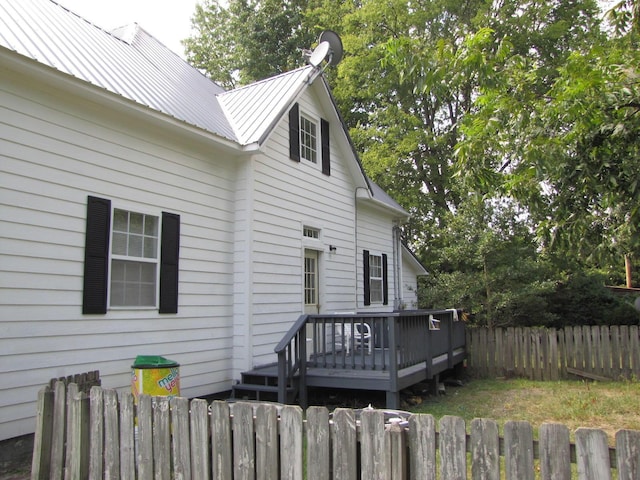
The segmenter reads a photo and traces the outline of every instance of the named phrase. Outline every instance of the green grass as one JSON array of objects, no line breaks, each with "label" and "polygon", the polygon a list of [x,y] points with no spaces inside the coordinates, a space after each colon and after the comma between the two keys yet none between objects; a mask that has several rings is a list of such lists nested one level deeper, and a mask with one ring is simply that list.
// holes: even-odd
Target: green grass
[{"label": "green grass", "polygon": [[640,381],[620,382],[591,382],[573,381],[537,382],[519,379],[507,380],[473,380],[460,387],[447,387],[445,396],[428,397],[419,405],[409,408],[413,413],[431,413],[437,420],[445,415],[453,415],[461,417],[468,423],[475,418],[490,418],[497,421],[502,431],[505,422],[511,420],[524,420],[531,423],[535,432],[542,423],[550,422],[565,424],[572,432],[579,427],[597,428],[606,432],[609,437],[609,443],[613,444],[615,432],[621,429],[640,430]]}]

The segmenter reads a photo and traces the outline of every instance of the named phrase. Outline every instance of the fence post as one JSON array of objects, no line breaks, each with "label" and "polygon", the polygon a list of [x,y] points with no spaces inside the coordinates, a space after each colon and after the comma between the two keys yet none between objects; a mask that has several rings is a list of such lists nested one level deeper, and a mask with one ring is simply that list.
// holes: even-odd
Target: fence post
[{"label": "fence post", "polygon": [[542,480],[571,480],[571,474],[570,431],[565,425],[546,423],[540,426],[539,431],[539,451],[541,476]]},{"label": "fence post", "polygon": [[312,407],[308,408],[306,412],[307,422],[306,436],[307,446],[307,472],[308,480],[329,480],[331,463],[330,450],[329,413],[327,407]]},{"label": "fence post", "polygon": [[500,480],[500,461],[498,425],[494,420],[484,419],[474,419],[471,423],[470,441],[471,445],[471,465],[472,479],[477,480]]},{"label": "fence post", "polygon": [[153,453],[154,475],[155,480],[171,479],[171,440],[169,410],[169,397],[152,397],[153,423]]},{"label": "fence post", "polygon": [[34,442],[31,472],[31,480],[42,480],[49,479],[51,457],[53,420],[54,394],[48,386],[43,388],[38,392],[36,430],[34,437]]}]

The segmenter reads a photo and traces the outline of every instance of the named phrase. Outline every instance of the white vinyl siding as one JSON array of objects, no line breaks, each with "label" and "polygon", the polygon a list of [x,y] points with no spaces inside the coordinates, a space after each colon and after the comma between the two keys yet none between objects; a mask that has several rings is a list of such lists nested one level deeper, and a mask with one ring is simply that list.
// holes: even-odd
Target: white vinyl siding
[{"label": "white vinyl siding", "polygon": [[[233,237],[235,174],[233,162],[223,151],[213,152],[210,144],[199,146],[191,137],[176,145],[180,138],[161,129],[139,129],[135,121],[127,122],[120,113],[40,84],[41,90],[6,71],[0,82],[0,221],[0,362],[0,440],[32,432],[38,391],[50,378],[99,369],[105,388],[129,389],[131,365],[137,354],[159,354],[180,362],[182,394],[192,397],[230,389],[232,381],[231,371],[233,307]],[[111,310],[105,315],[81,315],[87,194],[108,197],[117,205],[142,205],[146,209],[174,212],[181,215],[180,261],[180,309],[177,315],[160,316],[156,310]]]}]

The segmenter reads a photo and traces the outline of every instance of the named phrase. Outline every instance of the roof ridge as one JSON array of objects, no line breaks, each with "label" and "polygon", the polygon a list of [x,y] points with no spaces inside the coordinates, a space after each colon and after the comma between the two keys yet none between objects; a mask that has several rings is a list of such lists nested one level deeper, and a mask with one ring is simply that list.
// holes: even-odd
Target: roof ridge
[{"label": "roof ridge", "polygon": [[220,96],[224,96],[245,90],[249,88],[254,88],[262,84],[277,80],[277,79],[296,74],[304,69],[308,69],[315,68],[310,65],[306,65],[289,71],[280,73],[248,84],[240,86],[231,90],[228,90],[217,95]]}]

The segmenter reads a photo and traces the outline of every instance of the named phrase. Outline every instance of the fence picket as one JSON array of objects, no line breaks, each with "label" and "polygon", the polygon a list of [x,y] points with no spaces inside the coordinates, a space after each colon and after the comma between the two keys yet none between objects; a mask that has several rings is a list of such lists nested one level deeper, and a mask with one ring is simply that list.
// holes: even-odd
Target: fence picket
[{"label": "fence picket", "polygon": [[229,406],[227,402],[219,401],[214,401],[211,405],[211,425],[212,447],[212,478],[215,480],[222,480],[232,478],[233,468],[232,431]]},{"label": "fence picket", "polygon": [[170,418],[169,397],[153,397],[152,401],[153,419],[153,448],[154,470],[154,480],[170,480],[171,472],[170,468],[171,464],[170,422]]},{"label": "fence picket", "polygon": [[601,430],[586,428],[578,428],[575,433],[577,467],[579,479],[584,480],[596,479],[601,480],[611,480],[610,459],[606,433]]},{"label": "fence picket", "polygon": [[74,403],[75,397],[79,391],[76,383],[69,383],[66,387],[66,392],[65,399],[66,403],[65,432],[66,443],[64,448],[65,450],[65,454],[64,469],[62,473],[64,479],[68,480],[70,473],[72,470],[72,452],[75,450],[76,446],[74,442],[77,441],[77,435],[73,433],[74,423],[74,418],[71,417],[72,414],[80,415],[76,413],[79,406]]},{"label": "fence picket", "polygon": [[497,422],[487,419],[474,419],[471,423],[470,441],[471,445],[471,471],[473,480],[500,480],[500,474],[499,434]]},{"label": "fence picket", "polygon": [[409,419],[408,446],[410,453],[410,468],[411,480],[417,480],[427,478],[436,478],[436,433],[435,420],[433,416],[429,414],[422,414],[418,415],[412,415]]},{"label": "fence picket", "polygon": [[253,480],[255,477],[255,460],[254,437],[253,408],[251,404],[240,402],[234,405],[233,410],[232,428],[233,436],[233,468],[235,480]]},{"label": "fence picket", "polygon": [[328,409],[324,407],[313,406],[308,408],[306,412],[307,424],[307,433],[306,437],[307,445],[307,472],[308,480],[329,480],[330,476],[331,459],[330,452],[329,414]]},{"label": "fence picket", "polygon": [[[257,480],[277,479],[279,474],[278,465],[279,465],[278,450],[278,429],[277,410],[275,405],[261,404],[256,408],[255,423],[256,451],[256,476]],[[285,460],[290,463],[291,458]],[[284,432],[285,436],[289,432]],[[288,468],[283,465],[283,469]]]},{"label": "fence picket", "polygon": [[439,445],[440,459],[441,477],[447,479],[461,479],[466,478],[466,441],[465,424],[463,419],[459,417],[449,416],[443,416],[439,422]]},{"label": "fence picket", "polygon": [[333,478],[341,480],[356,480],[357,476],[357,452],[356,421],[354,411],[342,408],[336,408],[333,414]]},{"label": "fence picket", "polygon": [[135,468],[135,415],[133,394],[130,392],[123,392],[120,399],[119,406],[120,410],[119,415],[120,438],[119,446],[120,444],[119,452],[120,476],[121,480],[135,480],[136,475]]},{"label": "fence picket", "polygon": [[[280,476],[275,475],[268,478],[287,480],[297,480],[303,478],[303,464],[302,460],[303,446],[303,420],[302,410],[299,406],[293,405],[285,405],[282,409],[280,415],[280,450],[281,454],[280,463],[281,467]],[[277,432],[277,416],[274,414],[273,419],[274,423],[273,430]],[[273,450],[277,453],[277,442],[276,440]]]},{"label": "fence picket", "polygon": [[54,404],[51,446],[51,480],[62,480],[64,477],[64,473],[66,458],[67,406],[68,404],[66,391],[68,386],[62,381],[57,380],[54,382]]},{"label": "fence picket", "polygon": [[528,422],[522,421],[507,421],[504,426],[505,456],[506,480],[534,480],[533,447],[533,431],[532,427]]},{"label": "fence picket", "polygon": [[[206,400],[200,399],[193,399],[191,403],[190,430],[191,454],[192,478],[196,480],[209,480],[210,476],[209,448],[209,423],[208,404]],[[211,443],[214,443],[214,438]]]},{"label": "fence picket", "polygon": [[44,386],[38,393],[36,424],[36,430],[34,436],[34,442],[31,472],[31,480],[44,480],[49,478],[52,444],[51,445],[53,424],[54,398],[54,394],[50,387]]},{"label": "fence picket", "polygon": [[[118,396],[115,390],[108,389],[103,391],[104,431],[103,480],[115,480],[120,478],[120,447],[118,409]],[[91,387],[95,389],[100,387]]]},{"label": "fence picket", "polygon": [[89,478],[91,480],[101,480],[103,476],[103,455],[104,447],[104,415],[103,392],[102,388],[98,387],[92,387],[90,391],[90,439]]},{"label": "fence picket", "polygon": [[[89,465],[89,400],[83,392],[78,392],[70,401],[69,416],[68,414],[70,428],[68,432],[67,451],[67,466],[65,472],[65,480],[80,480],[88,477]],[[69,388],[69,391],[78,390]]]},{"label": "fence picket", "polygon": [[138,438],[136,454],[136,463],[138,471],[138,480],[152,480],[154,477],[154,471],[153,444],[152,399],[149,395],[141,394],[138,398],[137,418],[138,428]]},{"label": "fence picket", "polygon": [[182,397],[173,397],[169,400],[171,432],[172,436],[171,447],[173,474],[175,480],[191,480],[191,465],[189,407],[189,399]]},{"label": "fence picket", "polygon": [[361,451],[361,477],[369,479],[386,479],[391,477],[391,458],[387,457],[387,453],[389,449],[385,444],[389,437],[385,433],[385,425],[384,413],[381,411],[364,409],[362,412],[361,419],[361,433],[360,437]]},{"label": "fence picket", "polygon": [[380,475],[377,477],[372,477],[382,479],[387,478],[393,480],[404,480],[406,477],[406,441],[403,428],[397,423],[391,423],[383,432],[384,443],[388,444],[386,451],[389,452],[389,456],[382,455],[387,458],[383,471],[387,476]]},{"label": "fence picket", "polygon": [[570,431],[565,425],[547,423],[540,426],[539,431],[539,449],[541,480],[571,480],[571,474]]},{"label": "fence picket", "polygon": [[640,478],[640,431],[625,430],[621,430],[616,433],[616,454],[618,476],[618,480],[636,480]]}]

